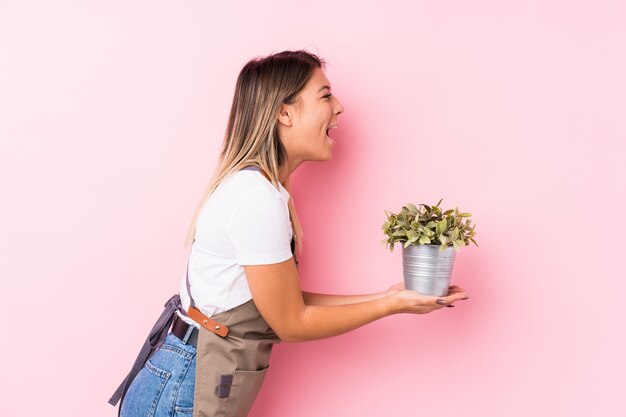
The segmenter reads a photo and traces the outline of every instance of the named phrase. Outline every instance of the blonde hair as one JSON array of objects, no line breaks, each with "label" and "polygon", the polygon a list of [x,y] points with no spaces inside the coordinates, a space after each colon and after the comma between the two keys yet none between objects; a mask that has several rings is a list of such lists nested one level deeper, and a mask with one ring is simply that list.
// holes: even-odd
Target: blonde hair
[{"label": "blonde hair", "polygon": [[[278,174],[287,160],[286,150],[279,137],[277,117],[282,104],[297,104],[299,94],[311,77],[316,68],[325,69],[325,61],[316,55],[304,50],[297,51],[285,51],[250,60],[241,70],[237,81],[222,149],[217,165],[204,195],[194,214],[184,241],[185,247],[190,247],[195,237],[196,225],[200,212],[212,193],[226,176],[247,166],[256,165],[268,174],[273,185],[278,189]],[[303,249],[303,235],[292,198],[290,198],[288,204],[293,230],[294,238],[299,256]],[[281,184],[290,194],[289,177]]]}]

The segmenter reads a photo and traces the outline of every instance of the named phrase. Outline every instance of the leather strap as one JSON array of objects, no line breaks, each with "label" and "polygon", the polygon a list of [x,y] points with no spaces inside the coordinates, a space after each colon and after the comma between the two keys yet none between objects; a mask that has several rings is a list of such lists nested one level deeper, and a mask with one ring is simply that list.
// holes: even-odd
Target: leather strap
[{"label": "leather strap", "polygon": [[187,312],[187,315],[202,326],[204,328],[224,338],[228,333],[229,330],[228,327],[216,321],[205,315],[197,308],[193,306],[190,306]]}]

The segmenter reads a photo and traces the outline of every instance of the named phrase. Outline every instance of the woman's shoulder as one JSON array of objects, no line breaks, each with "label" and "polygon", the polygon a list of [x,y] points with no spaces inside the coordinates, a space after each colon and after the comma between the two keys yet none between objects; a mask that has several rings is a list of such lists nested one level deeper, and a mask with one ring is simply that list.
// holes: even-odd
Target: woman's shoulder
[{"label": "woman's shoulder", "polygon": [[230,218],[235,211],[240,211],[245,212],[256,209],[287,209],[288,195],[287,191],[277,190],[262,174],[252,171],[247,170],[232,173],[226,176],[221,182],[207,202],[206,208],[217,218]]},{"label": "woman's shoulder", "polygon": [[241,170],[230,174],[223,180],[220,188],[224,188],[229,193],[242,199],[244,198],[249,199],[274,200],[278,198],[286,204],[289,198],[289,194],[285,188],[280,184],[278,189],[259,172],[252,170]]},{"label": "woman's shoulder", "polygon": [[260,193],[267,190],[263,183],[257,176],[255,172],[247,170],[245,171],[238,171],[230,174],[223,179],[219,188],[227,192],[236,196],[242,196],[251,193]]}]

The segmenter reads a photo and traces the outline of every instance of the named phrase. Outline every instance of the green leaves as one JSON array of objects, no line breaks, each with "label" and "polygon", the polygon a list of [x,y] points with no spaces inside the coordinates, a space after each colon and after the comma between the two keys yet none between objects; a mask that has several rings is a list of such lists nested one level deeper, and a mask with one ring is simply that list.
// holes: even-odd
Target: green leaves
[{"label": "green leaves", "polygon": [[447,222],[446,218],[443,218],[443,219],[437,222],[436,224],[435,231],[437,235],[442,235],[447,229]]},{"label": "green leaves", "polygon": [[408,202],[406,206],[411,210],[411,212],[417,213],[418,211],[417,207],[413,204]]},{"label": "green leaves", "polygon": [[393,251],[394,243],[401,242],[405,248],[413,244],[438,245],[441,252],[451,245],[458,251],[462,246],[466,246],[471,242],[479,247],[474,239],[475,233],[475,225],[470,226],[471,213],[459,212],[458,208],[443,211],[439,206],[444,199],[440,199],[438,203],[434,206],[423,204],[416,205],[411,203],[406,203],[398,214],[385,211],[387,219],[381,228],[387,237],[382,242]]},{"label": "green leaves", "polygon": [[431,242],[431,240],[426,236],[421,236],[419,239],[419,244],[430,244]]}]

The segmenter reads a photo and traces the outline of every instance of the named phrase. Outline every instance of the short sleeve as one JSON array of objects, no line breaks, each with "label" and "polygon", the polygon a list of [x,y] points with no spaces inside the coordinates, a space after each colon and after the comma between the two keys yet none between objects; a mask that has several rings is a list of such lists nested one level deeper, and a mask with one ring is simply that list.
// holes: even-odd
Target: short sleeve
[{"label": "short sleeve", "polygon": [[227,227],[227,233],[230,238],[235,249],[237,262],[242,265],[254,265],[278,263],[287,260],[292,256],[291,247],[291,226],[287,204],[279,194],[275,194],[266,188],[258,188],[250,191],[240,199],[231,217]]}]

